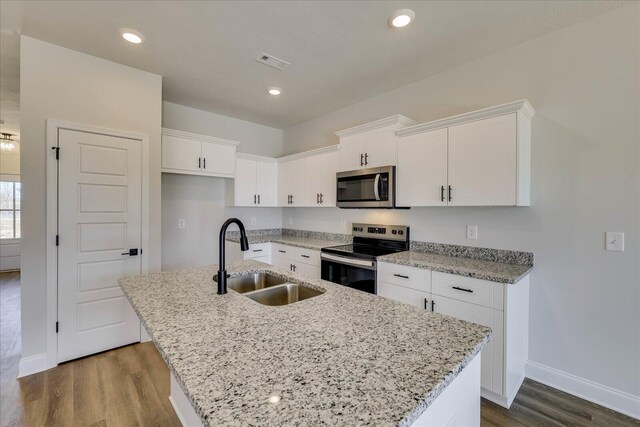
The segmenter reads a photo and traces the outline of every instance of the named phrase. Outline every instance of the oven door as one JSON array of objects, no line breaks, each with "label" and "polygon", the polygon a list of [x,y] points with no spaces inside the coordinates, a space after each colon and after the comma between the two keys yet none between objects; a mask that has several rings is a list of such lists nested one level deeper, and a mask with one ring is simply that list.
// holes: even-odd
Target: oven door
[{"label": "oven door", "polygon": [[328,281],[372,294],[376,294],[376,261],[351,258],[325,253],[321,253],[321,278]]},{"label": "oven door", "polygon": [[394,177],[395,167],[389,166],[390,167],[366,169],[346,172],[337,173],[337,189],[336,196],[337,206],[343,208],[390,208],[394,207]]}]

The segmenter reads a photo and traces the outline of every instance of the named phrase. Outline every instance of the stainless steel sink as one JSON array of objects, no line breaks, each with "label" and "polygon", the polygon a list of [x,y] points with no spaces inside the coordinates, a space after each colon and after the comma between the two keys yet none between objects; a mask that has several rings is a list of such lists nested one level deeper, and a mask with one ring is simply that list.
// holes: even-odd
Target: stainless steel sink
[{"label": "stainless steel sink", "polygon": [[279,286],[251,293],[245,296],[261,304],[271,306],[278,306],[291,304],[300,301],[305,300],[322,294],[325,292],[296,284],[287,283]]},{"label": "stainless steel sink", "polygon": [[[285,283],[287,281],[271,274],[263,273],[254,273],[256,274],[244,275],[227,279],[227,287],[241,294],[267,288]],[[217,282],[217,277],[214,277],[214,281]]]}]

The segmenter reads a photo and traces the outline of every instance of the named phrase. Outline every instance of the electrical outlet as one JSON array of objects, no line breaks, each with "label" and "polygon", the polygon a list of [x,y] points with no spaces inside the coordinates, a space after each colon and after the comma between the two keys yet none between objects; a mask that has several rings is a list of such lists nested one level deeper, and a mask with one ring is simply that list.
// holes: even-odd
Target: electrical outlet
[{"label": "electrical outlet", "polygon": [[178,229],[182,229],[186,228],[186,220],[184,218],[180,218],[179,220],[178,218]]},{"label": "electrical outlet", "polygon": [[477,240],[478,238],[478,229],[477,225],[467,225],[466,232],[466,238],[472,240]]},{"label": "electrical outlet", "polygon": [[256,226],[257,224],[257,218],[255,217],[251,217],[251,224],[252,226]]},{"label": "electrical outlet", "polygon": [[624,252],[624,232],[606,232],[605,235],[606,242],[605,246],[605,250],[610,251],[615,251]]}]

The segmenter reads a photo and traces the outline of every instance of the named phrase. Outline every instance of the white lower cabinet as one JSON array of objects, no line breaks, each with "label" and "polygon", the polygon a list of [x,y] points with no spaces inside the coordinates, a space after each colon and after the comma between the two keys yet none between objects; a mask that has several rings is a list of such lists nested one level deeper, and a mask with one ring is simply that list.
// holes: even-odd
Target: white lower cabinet
[{"label": "white lower cabinet", "polygon": [[503,284],[424,269],[380,262],[378,266],[377,292],[380,296],[491,328],[494,336],[482,351],[481,374],[482,396],[504,407],[509,408],[524,379],[524,369],[528,354],[528,305],[529,277],[525,277],[515,284]]},{"label": "white lower cabinet", "polygon": [[321,277],[320,258],[320,251],[309,249],[285,245],[278,243],[271,243],[271,254],[272,252],[271,264],[277,267],[312,278],[318,279]]}]

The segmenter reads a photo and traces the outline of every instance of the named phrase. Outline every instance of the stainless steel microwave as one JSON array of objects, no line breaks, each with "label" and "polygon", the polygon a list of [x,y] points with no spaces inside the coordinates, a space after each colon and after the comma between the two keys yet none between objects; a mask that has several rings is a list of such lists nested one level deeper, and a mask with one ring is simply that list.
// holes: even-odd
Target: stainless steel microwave
[{"label": "stainless steel microwave", "polygon": [[395,208],[395,166],[387,166],[387,167],[364,169],[337,173],[337,207],[342,208]]}]

